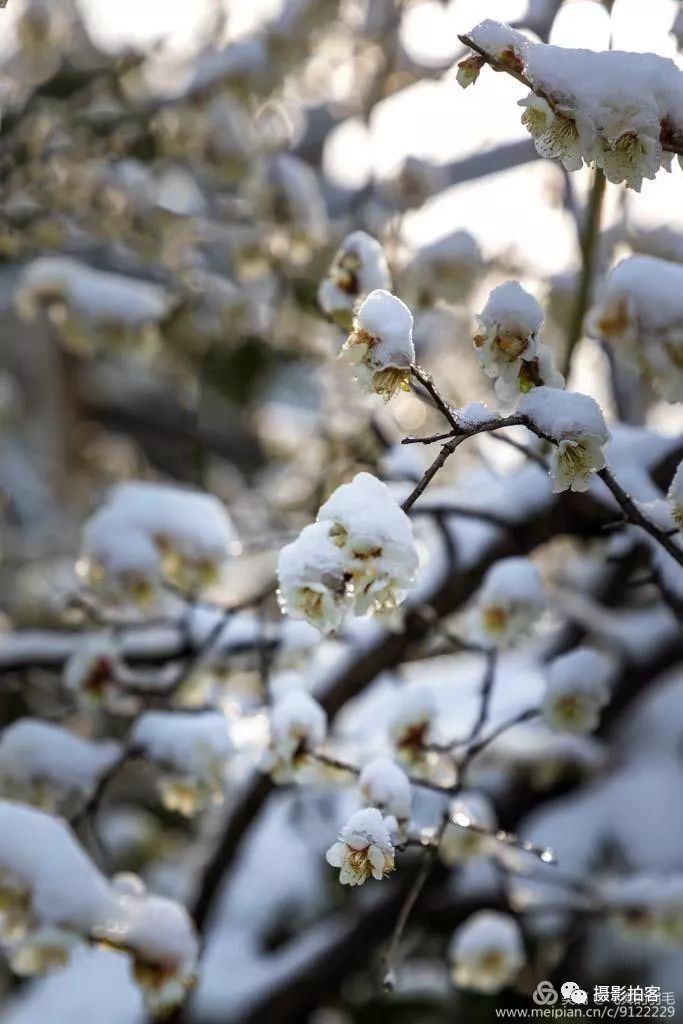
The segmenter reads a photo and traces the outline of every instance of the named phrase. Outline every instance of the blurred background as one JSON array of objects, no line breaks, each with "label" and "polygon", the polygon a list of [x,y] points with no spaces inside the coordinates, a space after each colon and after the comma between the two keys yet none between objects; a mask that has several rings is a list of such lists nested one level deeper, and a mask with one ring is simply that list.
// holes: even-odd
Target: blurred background
[{"label": "blurred background", "polygon": [[[246,552],[216,588],[216,597],[234,603],[268,585],[279,547],[308,522],[331,489],[363,467],[397,482],[418,479],[427,453],[397,445],[403,435],[439,427],[429,407],[409,393],[386,406],[361,394],[335,358],[344,336],[317,309],[316,291],[343,236],[359,226],[383,241],[398,293],[414,310],[416,353],[454,405],[495,398],[472,353],[473,318],[496,283],[517,277],[546,308],[546,338],[562,365],[568,344],[581,262],[579,240],[591,175],[539,159],[515,104],[526,90],[507,75],[486,73],[466,92],[455,81],[454,64],[465,54],[457,35],[490,16],[558,45],[650,51],[680,61],[683,9],[671,0],[146,0],[10,0],[0,12],[0,447],[2,628],[5,634],[40,630],[43,638],[89,624],[88,613],[72,602],[80,527],[114,482],[136,477],[192,483],[221,497],[236,522]],[[286,793],[258,802],[227,886],[216,899],[202,980],[186,1019],[201,1024],[232,1021],[348,1024],[492,1020],[495,999],[454,996],[443,960],[444,943],[463,912],[497,886],[490,866],[435,888],[420,917],[400,987],[391,999],[378,998],[368,965],[399,905],[369,896],[349,912],[321,857],[340,819],[334,794]],[[504,751],[505,768],[531,783],[537,805],[521,798],[511,815],[516,825],[530,812],[533,835],[566,850],[575,871],[625,864],[647,871],[683,871],[681,676],[672,619],[647,590],[620,590],[601,623],[636,659],[652,655],[611,733],[551,748],[534,732]],[[223,818],[188,825],[152,806],[143,777],[122,779],[103,814],[102,831],[116,868],[141,870],[158,890],[188,898]],[[0,966],[0,1020],[5,1024],[139,1024],[139,996],[114,955],[91,951],[46,981],[21,986]],[[596,261],[597,280],[621,257],[637,251],[683,262],[683,171],[677,166],[636,193],[608,184]],[[683,429],[682,407],[667,403],[596,341],[580,339],[572,364],[569,386],[595,396],[608,416],[676,439]],[[682,953],[625,944],[596,927],[575,944],[549,930],[548,956],[585,986],[618,979],[680,990]],[[50,688],[59,657],[37,666],[0,644],[0,724],[27,713],[59,718],[63,711]],[[236,709],[252,699],[259,665],[246,656],[214,668],[231,684],[225,707],[235,710],[235,788],[243,780],[263,741],[264,722],[256,714],[242,722]],[[539,560],[585,628],[588,611],[576,603],[595,578],[594,549],[559,537],[547,544]],[[471,714],[478,668],[470,658],[443,657],[409,669],[442,693],[444,681],[459,680],[459,699],[443,699],[445,733]],[[481,467],[498,474],[515,470],[520,453],[485,437],[445,470],[444,484],[467,489]],[[321,671],[340,651],[302,628],[280,650],[277,671]],[[386,674],[346,713],[349,736],[380,718],[397,680]],[[511,659],[516,696],[538,693],[539,677]]]}]

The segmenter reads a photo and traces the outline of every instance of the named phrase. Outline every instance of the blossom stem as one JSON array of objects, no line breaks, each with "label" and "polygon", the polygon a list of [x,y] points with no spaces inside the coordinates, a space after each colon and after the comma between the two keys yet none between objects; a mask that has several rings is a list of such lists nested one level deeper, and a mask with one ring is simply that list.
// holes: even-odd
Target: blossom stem
[{"label": "blossom stem", "polygon": [[562,372],[566,379],[569,374],[574,351],[583,334],[583,324],[591,297],[600,232],[601,215],[605,190],[606,180],[604,172],[601,167],[595,167],[593,181],[580,240],[582,267],[572,317],[569,328]]}]

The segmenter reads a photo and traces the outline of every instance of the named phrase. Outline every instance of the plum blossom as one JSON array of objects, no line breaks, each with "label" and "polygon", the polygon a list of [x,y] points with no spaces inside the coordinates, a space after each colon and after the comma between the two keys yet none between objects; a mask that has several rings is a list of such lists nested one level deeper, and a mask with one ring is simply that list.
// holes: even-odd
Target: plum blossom
[{"label": "plum blossom", "polygon": [[262,767],[269,772],[276,783],[290,782],[298,767],[307,762],[309,754],[324,742],[327,730],[327,716],[320,704],[309,694],[302,690],[288,690],[274,703],[270,717],[270,743],[264,757]]},{"label": "plum blossom", "polygon": [[590,396],[567,392],[557,388],[539,387],[522,397],[517,410],[529,418],[535,428],[555,443],[550,462],[550,475],[553,482],[553,491],[557,493],[567,490],[582,492],[589,488],[592,474],[605,466],[604,446],[610,438],[601,409]]},{"label": "plum blossom", "polygon": [[389,757],[377,757],[364,766],[359,777],[359,785],[362,797],[370,805],[378,808],[383,814],[394,816],[399,824],[410,819],[412,796],[410,783],[404,771]]},{"label": "plum blossom", "polygon": [[[495,380],[495,390],[501,399],[510,400],[534,387],[551,381],[561,387],[563,379],[553,367],[550,353],[543,349],[539,336],[543,325],[543,312],[537,301],[517,281],[509,281],[492,290],[482,312],[477,317],[480,329],[473,339],[476,356],[485,374]],[[541,376],[541,354],[546,376]]]},{"label": "plum blossom", "polygon": [[398,689],[396,706],[390,716],[388,724],[390,741],[401,758],[409,762],[422,758],[426,747],[430,741],[431,733],[436,716],[436,705],[431,691],[425,686],[419,683],[411,683]]},{"label": "plum blossom", "polygon": [[532,136],[536,149],[540,156],[549,159],[558,159],[568,171],[578,170],[582,166],[585,159],[590,159],[591,148],[589,127],[581,122],[576,111],[561,107],[552,108],[545,98],[532,93],[518,102],[525,108],[521,120]]},{"label": "plum blossom", "polygon": [[385,255],[380,243],[365,232],[360,230],[351,233],[344,240],[334,256],[327,275],[320,285],[318,293],[318,301],[322,309],[346,330],[351,330],[354,309],[359,301],[376,289],[390,289],[391,279]]},{"label": "plum blossom", "polygon": [[454,983],[458,988],[469,989],[488,994],[495,994],[514,982],[525,963],[525,957],[521,933],[515,920],[508,915],[494,911],[484,910],[470,916],[454,933],[449,949],[449,956]]},{"label": "plum blossom", "polygon": [[330,632],[339,628],[348,610],[359,616],[370,614],[392,621],[415,581],[419,561],[409,519],[392,498],[384,484],[370,474],[360,473],[348,484],[341,485],[320,508],[317,523],[304,528],[298,538],[281,551],[278,566],[280,604],[283,611],[295,618],[305,619],[323,632]]},{"label": "plum blossom", "polygon": [[486,646],[500,648],[514,646],[527,637],[545,609],[545,600],[538,570],[528,559],[521,557],[509,557],[498,561],[487,571],[470,617],[471,631],[474,637]]},{"label": "plum blossom", "polygon": [[554,730],[579,733],[593,731],[599,723],[600,711],[608,701],[609,695],[607,685],[605,660],[595,651],[581,646],[558,658],[549,666],[547,688],[542,707],[544,719]]},{"label": "plum blossom", "polygon": [[413,317],[407,306],[398,298],[385,289],[376,289],[369,294],[356,313],[353,329],[342,349],[339,357],[354,366],[355,378],[368,391],[374,391],[388,402],[399,390],[409,390],[410,366],[416,360],[413,340]]},{"label": "plum blossom", "polygon": [[369,808],[355,812],[340,832],[339,840],[327,850],[326,859],[331,866],[340,869],[339,881],[343,885],[357,886],[363,884],[370,876],[379,881],[394,870],[394,850],[389,831],[380,811],[375,808]]},{"label": "plum blossom", "polygon": [[87,638],[79,643],[65,663],[63,674],[64,684],[67,690],[73,694],[80,705],[93,709],[105,707],[114,708],[119,702],[117,678],[121,668],[119,650],[112,636],[107,633],[100,633]]}]

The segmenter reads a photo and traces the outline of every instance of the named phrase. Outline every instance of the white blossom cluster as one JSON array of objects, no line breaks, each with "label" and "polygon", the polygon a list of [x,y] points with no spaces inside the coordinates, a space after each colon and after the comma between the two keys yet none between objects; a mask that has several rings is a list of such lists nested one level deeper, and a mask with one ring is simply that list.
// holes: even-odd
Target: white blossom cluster
[{"label": "white blossom cluster", "polygon": [[505,648],[513,646],[528,637],[545,609],[545,598],[538,570],[528,559],[521,557],[510,557],[499,560],[487,571],[470,616],[470,630],[472,638],[489,648]]},{"label": "white blossom cluster", "polygon": [[[679,137],[683,128],[683,93],[681,72],[673,61],[652,54],[574,49],[533,42],[507,26],[487,19],[470,32],[471,40],[501,67],[527,78],[533,90],[520,102],[524,109],[522,121],[529,131],[541,156],[560,160],[568,170],[578,170],[584,163],[601,167],[610,182],[626,184],[638,192],[644,179],[654,179],[661,166],[670,169],[672,156],[664,147]],[[483,61],[476,56],[467,59],[459,73],[461,84],[466,85],[474,81]]]},{"label": "white blossom cluster", "polygon": [[383,483],[369,473],[358,473],[351,483],[341,485],[320,508],[316,522],[304,528],[296,540],[282,549],[278,563],[279,597],[283,611],[295,618],[304,619],[325,633],[338,629],[348,611],[358,616],[369,614],[392,618],[414,584],[418,567],[418,556],[409,519],[394,501]]},{"label": "white blossom cluster", "polygon": [[387,290],[391,289],[391,279],[384,251],[379,242],[365,232],[360,230],[353,232],[346,237],[335,254],[327,274],[319,286],[318,301],[322,309],[346,330],[350,330],[354,312],[360,302],[376,289]]},{"label": "white blossom cluster", "polygon": [[517,411],[524,414],[538,431],[554,442],[550,463],[550,472],[555,493],[569,490],[581,492],[589,488],[592,474],[606,466],[604,447],[610,438],[601,409],[590,396],[545,386],[536,388],[521,398]]},{"label": "white blossom cluster", "polygon": [[399,391],[409,389],[410,369],[415,360],[415,352],[413,340],[413,318],[409,308],[397,297],[384,289],[378,289],[371,292],[356,311],[351,332],[340,353],[340,358],[354,366],[355,378],[366,391],[378,393],[386,402]]},{"label": "white blossom cluster", "polygon": [[79,570],[90,586],[108,600],[148,605],[157,597],[163,585],[169,583],[185,591],[194,592],[214,583],[227,557],[240,549],[232,523],[225,508],[213,495],[141,480],[119,485],[111,492],[105,505],[88,520],[84,527]]},{"label": "white blossom cluster", "polygon": [[487,376],[494,379],[496,393],[502,400],[511,400],[537,386],[545,384],[555,387],[563,387],[563,376],[555,369],[551,352],[542,344],[541,335],[544,319],[541,307],[535,298],[516,281],[508,281],[492,290],[483,311],[476,316],[480,328],[474,337],[474,349],[481,367]]},{"label": "white blossom cluster", "polygon": [[525,964],[526,960],[521,932],[515,918],[496,911],[482,910],[469,917],[454,933],[449,949],[449,955],[453,979],[457,987],[494,995],[514,982]]},{"label": "white blossom cluster", "polygon": [[187,816],[191,816],[208,807],[222,802],[226,764],[232,750],[225,716],[217,711],[147,711],[137,719],[131,734],[131,743],[134,750],[142,754],[160,770],[158,784],[164,806]]},{"label": "white blossom cluster", "polygon": [[547,688],[542,708],[545,721],[555,730],[569,732],[592,732],[599,723],[600,712],[610,698],[607,682],[608,669],[605,658],[592,649],[585,647],[578,647],[552,661],[547,674]]},{"label": "white blossom cluster", "polygon": [[615,353],[621,356],[653,383],[665,398],[672,402],[683,400],[683,266],[652,256],[638,255],[627,258],[614,267],[607,277],[587,320],[588,333],[613,345]]},{"label": "white blossom cluster", "polygon": [[38,810],[15,803],[0,801],[0,942],[7,950],[14,971],[24,975],[41,974],[68,964],[73,949],[81,942],[101,943],[131,955],[134,976],[152,1013],[162,1015],[183,1001],[195,979],[198,945],[193,926],[185,910],[171,900],[147,894],[140,879],[134,876],[119,876],[110,883],[93,865],[66,824]]}]

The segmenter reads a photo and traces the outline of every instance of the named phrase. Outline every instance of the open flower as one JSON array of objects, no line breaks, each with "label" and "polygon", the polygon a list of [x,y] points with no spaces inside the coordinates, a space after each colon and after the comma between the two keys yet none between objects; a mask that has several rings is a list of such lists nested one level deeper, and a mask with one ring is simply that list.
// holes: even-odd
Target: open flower
[{"label": "open flower", "polygon": [[358,310],[352,331],[342,349],[339,357],[355,366],[355,377],[366,390],[376,392],[387,402],[400,390],[408,390],[411,365],[415,359],[412,331],[413,327],[413,318],[409,309],[400,299],[383,289],[376,289],[370,293]]},{"label": "open flower", "polygon": [[494,911],[484,910],[472,915],[454,933],[449,950],[453,978],[457,987],[494,995],[513,982],[524,965],[525,957],[521,934],[516,921],[510,916]]},{"label": "open flower", "polygon": [[73,931],[52,926],[48,926],[34,929],[20,942],[12,947],[10,954],[10,966],[18,976],[28,976],[41,975],[64,967],[68,964],[74,947],[79,942],[79,936]]},{"label": "open flower", "polygon": [[270,773],[276,783],[290,782],[297,769],[308,760],[308,754],[324,742],[327,730],[327,716],[320,704],[309,694],[302,690],[292,690],[287,692],[274,703],[270,718],[270,744],[263,761],[263,768]]},{"label": "open flower", "polygon": [[536,428],[556,443],[550,461],[550,472],[554,493],[570,490],[580,492],[588,490],[592,473],[603,468],[606,463],[603,449],[610,437],[601,409],[590,396],[567,392],[553,387],[539,387],[522,397],[517,410],[526,415]]},{"label": "open flower", "polygon": [[330,538],[330,528],[328,523],[314,523],[304,528],[297,538],[280,552],[278,567],[279,588],[278,597],[282,611],[296,619],[303,619],[325,633],[338,629],[349,606],[345,560],[339,548]]},{"label": "open flower", "polygon": [[352,886],[361,885],[370,877],[380,880],[394,870],[394,849],[388,829],[380,812],[375,808],[368,808],[354,813],[340,832],[339,840],[329,848],[326,854],[326,860],[332,866],[340,869],[339,883]]},{"label": "open flower", "polygon": [[119,650],[110,634],[101,633],[85,639],[79,643],[67,660],[64,667],[64,684],[82,706],[93,709],[114,707],[118,700],[117,676],[120,669]]},{"label": "open flower", "polygon": [[[485,374],[495,380],[495,391],[502,399],[511,400],[520,393],[549,381],[541,375],[541,354],[545,352],[540,341],[540,332],[543,325],[543,314],[539,303],[517,281],[509,281],[492,290],[482,313],[477,315],[479,330],[473,339],[476,356]],[[550,375],[561,384],[563,380],[552,367],[550,358],[545,356],[543,366]]]},{"label": "open flower", "polygon": [[532,93],[519,102],[525,109],[521,122],[526,126],[533,138],[538,154],[544,158],[560,160],[568,171],[578,170],[582,166],[584,159],[589,160],[592,154],[591,138],[584,124],[579,122],[577,112],[566,108],[557,107],[553,109],[545,99]]},{"label": "open flower", "polygon": [[662,147],[660,141],[660,123],[657,117],[648,118],[634,105],[620,106],[616,112],[604,118],[596,152],[596,162],[604,171],[607,179],[616,184],[623,182],[636,191],[640,191],[643,179],[654,179],[662,163]]}]

